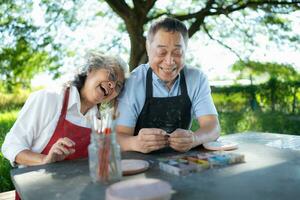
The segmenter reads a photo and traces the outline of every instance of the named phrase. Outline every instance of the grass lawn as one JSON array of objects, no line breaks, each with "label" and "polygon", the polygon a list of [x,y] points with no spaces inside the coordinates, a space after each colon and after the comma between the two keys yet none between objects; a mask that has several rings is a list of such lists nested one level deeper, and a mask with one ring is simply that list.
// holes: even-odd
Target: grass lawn
[{"label": "grass lawn", "polygon": [[[12,190],[14,189],[14,187],[11,181],[9,172],[11,168],[10,164],[9,164],[8,160],[3,157],[2,153],[0,153],[0,192],[2,192]],[[18,109],[14,109],[16,110],[12,110],[3,112],[0,113],[0,147],[1,147],[6,134],[8,132],[15,121],[17,116],[17,114],[19,111]]]}]

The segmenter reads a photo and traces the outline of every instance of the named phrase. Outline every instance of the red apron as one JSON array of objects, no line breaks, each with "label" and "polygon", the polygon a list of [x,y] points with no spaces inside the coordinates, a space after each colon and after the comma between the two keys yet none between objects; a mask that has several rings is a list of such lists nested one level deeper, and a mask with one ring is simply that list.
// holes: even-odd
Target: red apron
[{"label": "red apron", "polygon": [[[75,153],[72,154],[68,156],[65,160],[70,160],[75,159],[84,158],[88,157],[88,146],[90,142],[90,137],[91,129],[89,128],[79,126],[72,123],[66,120],[66,116],[68,105],[69,98],[70,88],[67,88],[64,98],[63,106],[59,120],[53,135],[52,136],[50,140],[44,149],[41,153],[41,154],[45,154],[47,155],[54,143],[60,138],[67,137],[73,141],[75,142]],[[17,192],[16,193],[16,200],[20,200],[20,198]]]}]

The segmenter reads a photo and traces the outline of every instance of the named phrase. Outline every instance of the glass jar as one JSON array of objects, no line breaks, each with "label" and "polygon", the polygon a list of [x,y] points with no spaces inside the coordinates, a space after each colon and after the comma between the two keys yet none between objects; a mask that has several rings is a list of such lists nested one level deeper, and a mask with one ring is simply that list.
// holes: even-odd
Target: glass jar
[{"label": "glass jar", "polygon": [[105,131],[102,133],[97,133],[94,131],[92,131],[91,138],[91,142],[88,148],[89,154],[89,165],[90,175],[93,182],[109,183],[114,182],[121,180],[122,176],[121,163],[121,158],[120,147],[116,140],[116,135],[114,131]]}]

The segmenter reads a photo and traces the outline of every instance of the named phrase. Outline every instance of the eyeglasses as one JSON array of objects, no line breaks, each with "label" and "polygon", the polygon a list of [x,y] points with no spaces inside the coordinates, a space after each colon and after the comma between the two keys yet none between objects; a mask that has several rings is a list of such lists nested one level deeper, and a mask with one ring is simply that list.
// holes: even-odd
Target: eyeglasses
[{"label": "eyeglasses", "polygon": [[120,93],[123,87],[124,83],[120,81],[117,80],[117,78],[116,74],[112,71],[109,72],[108,80],[109,81],[107,81],[110,87],[111,87],[110,83],[113,83],[114,85],[114,90],[115,88],[116,93]]}]

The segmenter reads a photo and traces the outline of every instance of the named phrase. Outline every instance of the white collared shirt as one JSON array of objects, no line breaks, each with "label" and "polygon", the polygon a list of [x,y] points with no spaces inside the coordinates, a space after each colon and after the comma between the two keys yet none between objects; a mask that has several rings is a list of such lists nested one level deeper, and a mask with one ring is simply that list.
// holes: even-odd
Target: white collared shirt
[{"label": "white collared shirt", "polygon": [[[64,94],[65,90],[62,87],[54,89],[46,89],[35,92],[30,95],[20,112],[16,121],[6,136],[1,149],[3,154],[10,162],[13,166],[17,154],[24,150],[30,150],[34,152],[41,153],[50,140],[54,132],[62,110]],[[90,128],[91,127],[90,123],[91,115],[94,115],[97,111],[96,105],[84,115],[80,112],[81,103],[80,105],[80,96],[77,87],[71,86],[68,106],[66,118],[69,121],[79,126]]]}]

